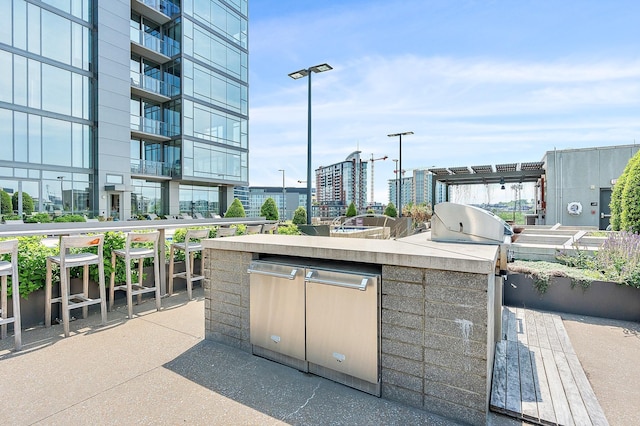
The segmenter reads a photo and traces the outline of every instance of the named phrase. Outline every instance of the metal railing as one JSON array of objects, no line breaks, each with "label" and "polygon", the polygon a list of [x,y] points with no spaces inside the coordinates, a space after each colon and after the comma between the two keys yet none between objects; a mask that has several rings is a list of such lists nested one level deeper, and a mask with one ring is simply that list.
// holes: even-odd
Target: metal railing
[{"label": "metal railing", "polygon": [[174,16],[180,12],[180,8],[175,4],[165,0],[137,0],[142,3],[170,17]]},{"label": "metal railing", "polygon": [[130,37],[132,41],[160,54],[167,56],[172,56],[179,53],[179,46],[174,42],[168,43],[157,35],[153,34],[131,27],[130,30]]},{"label": "metal railing", "polygon": [[159,162],[139,159],[131,159],[131,173],[135,175],[147,175],[158,176],[173,177],[173,171],[171,167],[167,164],[163,162]]},{"label": "metal railing", "polygon": [[130,128],[135,131],[153,134],[166,137],[170,137],[180,134],[180,127],[175,125],[170,125],[165,122],[145,117],[134,115],[130,115]]},{"label": "metal railing", "polygon": [[132,71],[131,70],[130,77],[132,86],[149,91],[168,97],[169,97],[179,94],[179,88],[154,77]]}]

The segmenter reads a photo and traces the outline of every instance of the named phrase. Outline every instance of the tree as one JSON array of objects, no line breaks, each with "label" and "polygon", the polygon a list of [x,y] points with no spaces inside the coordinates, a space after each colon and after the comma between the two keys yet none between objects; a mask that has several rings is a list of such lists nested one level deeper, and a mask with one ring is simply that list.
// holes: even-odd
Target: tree
[{"label": "tree", "polygon": [[235,198],[231,205],[229,207],[224,216],[225,218],[246,217],[246,214],[244,208],[241,203],[239,199]]},{"label": "tree", "polygon": [[294,212],[293,219],[293,221],[292,219],[293,224],[298,225],[306,224],[307,222],[307,217],[306,210],[303,206],[299,206],[299,208],[298,206]]},{"label": "tree", "polygon": [[[618,178],[613,190],[610,204],[611,216],[611,226],[613,230],[617,231],[622,229],[626,229],[627,224],[623,224],[623,216],[628,217],[628,212],[623,214],[623,195],[625,192],[627,185],[628,178],[634,165],[640,164],[640,152],[630,159],[622,174]],[[628,206],[627,202],[624,206]]]},{"label": "tree", "polygon": [[621,196],[621,212],[620,216],[621,220],[620,225],[620,230],[627,230],[636,233],[640,233],[640,152],[638,152],[629,162],[626,168],[627,174]]},{"label": "tree", "polygon": [[[26,192],[22,192],[22,213],[29,215],[33,212],[34,206],[33,200],[31,196]],[[15,192],[12,197],[12,206],[14,211],[18,211],[18,192]]]},{"label": "tree", "polygon": [[353,201],[349,204],[349,205],[346,212],[346,217],[353,217],[357,215],[357,212],[356,207]]},{"label": "tree", "polygon": [[389,202],[387,206],[384,211],[384,215],[391,217],[397,217],[397,210],[395,206],[392,202]]},{"label": "tree", "polygon": [[260,211],[260,215],[263,216],[268,220],[278,220],[279,218],[278,208],[277,207],[275,201],[272,197],[268,197],[264,202],[261,207]]},{"label": "tree", "polygon": [[10,214],[13,212],[12,203],[12,199],[10,195],[6,192],[2,190],[0,190],[0,213],[3,214]]}]

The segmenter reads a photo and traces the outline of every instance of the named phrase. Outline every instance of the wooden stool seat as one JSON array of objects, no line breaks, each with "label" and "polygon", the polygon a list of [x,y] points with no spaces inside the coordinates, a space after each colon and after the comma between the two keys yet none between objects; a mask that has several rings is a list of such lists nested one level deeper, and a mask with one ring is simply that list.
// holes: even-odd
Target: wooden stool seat
[{"label": "wooden stool seat", "polygon": [[[113,309],[115,290],[125,291],[127,296],[128,316],[131,320],[133,316],[133,296],[137,295],[137,304],[141,303],[142,295],[146,293],[155,292],[156,308],[159,312],[161,305],[159,264],[158,248],[160,231],[156,231],[145,233],[137,233],[131,232],[126,234],[126,241],[124,249],[113,250],[111,259],[112,271],[110,279],[110,298],[109,309]],[[143,285],[143,271],[144,261],[147,257],[153,259],[154,273],[154,286],[148,287]],[[126,283],[121,285],[115,285],[116,258],[120,258],[125,262],[126,268]],[[131,265],[132,261],[138,261],[138,283],[132,284],[132,274]],[[139,244],[153,244],[153,247],[141,246],[131,246]]]},{"label": "wooden stool seat", "polygon": [[[0,296],[1,300],[0,309],[0,336],[3,340],[7,335],[7,327],[9,323],[14,323],[14,346],[16,350],[20,350],[22,345],[21,340],[21,326],[20,307],[19,282],[17,261],[18,255],[18,240],[8,240],[4,241],[0,241],[0,254],[11,254],[11,261],[0,260],[0,273],[1,289]],[[12,298],[13,310],[11,318],[8,314],[8,303],[7,305],[8,294],[7,280],[11,275],[12,283]]]},{"label": "wooden stool seat", "polygon": [[[185,238],[185,242],[179,242],[171,244],[170,248],[169,271],[169,294],[173,294],[173,286],[174,278],[178,277],[186,279],[187,285],[187,290],[188,298],[192,300],[192,283],[195,281],[204,280],[204,275],[194,275],[194,256],[196,252],[202,252],[202,244],[198,241],[209,236],[209,229],[203,230],[187,230]],[[184,251],[185,255],[185,272],[174,273],[175,254],[177,250]]]},{"label": "wooden stool seat", "polygon": [[[71,309],[83,308],[83,319],[88,316],[88,306],[95,304],[101,304],[101,319],[104,326],[107,321],[106,296],[103,254],[104,234],[99,235],[65,236],[61,237],[60,248],[60,254],[56,256],[48,256],[46,262],[45,305],[45,327],[51,327],[51,304],[56,303],[61,303],[62,309],[62,319],[65,337],[69,337],[69,329],[70,313]],[[83,292],[74,294],[70,293],[70,268],[83,266]],[[99,276],[99,298],[89,298],[89,266],[98,264]],[[54,263],[60,267],[60,297],[52,298],[52,280]],[[69,253],[68,249],[87,250],[97,246],[97,254],[86,251]]]}]

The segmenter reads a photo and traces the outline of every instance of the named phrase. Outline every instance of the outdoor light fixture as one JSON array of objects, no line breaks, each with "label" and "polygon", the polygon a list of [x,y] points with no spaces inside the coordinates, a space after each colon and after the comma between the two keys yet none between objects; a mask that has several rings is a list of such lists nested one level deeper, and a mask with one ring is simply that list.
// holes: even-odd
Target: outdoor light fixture
[{"label": "outdoor light fixture", "polygon": [[398,198],[398,217],[402,217],[402,200],[401,196],[402,184],[402,135],[412,135],[415,133],[409,130],[408,132],[396,133],[392,134],[388,134],[388,137],[399,137],[399,166],[400,180]]},{"label": "outdoor light fixture", "polygon": [[334,69],[329,65],[325,63],[293,72],[287,75],[296,80],[306,76],[308,76],[308,110],[307,125],[308,129],[307,175],[307,200],[306,204],[307,208],[307,224],[310,225],[312,212],[311,208],[312,194],[312,186],[311,173],[312,169],[311,150],[311,72],[318,73],[328,71]]},{"label": "outdoor light fixture", "polygon": [[506,189],[505,186],[505,182],[504,177],[502,177],[500,178],[501,190],[505,190]]}]

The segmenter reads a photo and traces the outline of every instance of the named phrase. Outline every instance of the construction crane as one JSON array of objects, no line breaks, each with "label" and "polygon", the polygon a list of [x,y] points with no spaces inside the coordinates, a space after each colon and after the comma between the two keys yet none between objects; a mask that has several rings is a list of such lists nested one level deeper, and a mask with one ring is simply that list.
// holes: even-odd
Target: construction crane
[{"label": "construction crane", "polygon": [[370,203],[373,204],[374,202],[374,162],[380,160],[385,160],[389,157],[385,155],[384,157],[376,158],[374,160],[374,157],[372,153],[371,155],[371,160],[370,158],[371,164],[371,198]]}]

